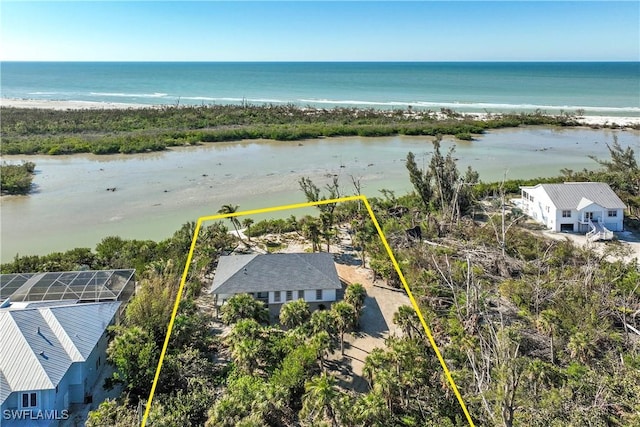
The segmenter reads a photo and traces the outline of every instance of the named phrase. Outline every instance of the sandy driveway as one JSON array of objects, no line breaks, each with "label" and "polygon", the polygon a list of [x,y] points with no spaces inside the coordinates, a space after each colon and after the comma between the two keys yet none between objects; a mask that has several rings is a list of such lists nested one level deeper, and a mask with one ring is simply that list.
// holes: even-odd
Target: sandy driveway
[{"label": "sandy driveway", "polygon": [[[393,317],[398,308],[403,305],[411,305],[410,301],[404,290],[388,288],[378,281],[375,286],[372,280],[373,274],[370,269],[362,267],[358,252],[353,249],[347,226],[338,226],[339,241],[331,245],[331,252],[336,258],[336,269],[341,280],[347,283],[360,283],[365,289],[367,293],[360,319],[360,326],[358,331],[345,335],[345,353],[343,357],[339,349],[328,358],[327,366],[337,377],[341,386],[363,392],[369,389],[368,383],[362,376],[362,370],[366,356],[376,347],[385,348],[385,339],[391,335],[402,335],[401,330],[393,322]],[[312,246],[294,233],[289,233],[284,235],[268,235],[254,241],[268,240],[278,242],[284,245],[276,251],[289,253],[310,251]],[[326,249],[323,242],[322,249]]]},{"label": "sandy driveway", "polygon": [[343,359],[338,349],[331,358],[338,363],[334,366],[341,367],[339,378],[342,386],[363,392],[368,390],[368,384],[362,376],[362,370],[365,358],[376,347],[385,348],[384,340],[391,335],[402,335],[401,330],[393,322],[393,317],[398,308],[402,305],[410,305],[410,301],[404,291],[374,285],[371,280],[372,274],[371,270],[352,265],[336,264],[339,276],[344,280],[350,283],[359,283],[363,285],[367,293],[360,320],[360,329],[352,334],[347,334],[345,340],[345,354]]},{"label": "sandy driveway", "polygon": [[593,249],[602,255],[606,249],[620,249],[620,254],[615,253],[615,251],[606,258],[610,261],[621,260],[625,262],[630,262],[635,258],[640,265],[640,236],[637,236],[630,232],[614,232],[620,246],[616,247],[610,245],[615,245],[615,243],[603,241],[589,242],[584,234],[570,233],[561,233],[550,231],[544,231],[541,233],[545,236],[555,240],[560,240],[569,239],[576,245],[580,247]]}]

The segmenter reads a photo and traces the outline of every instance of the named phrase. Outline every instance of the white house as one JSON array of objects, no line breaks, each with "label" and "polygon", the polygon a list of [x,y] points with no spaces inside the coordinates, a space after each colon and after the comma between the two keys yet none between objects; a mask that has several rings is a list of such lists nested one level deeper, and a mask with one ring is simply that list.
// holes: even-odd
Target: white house
[{"label": "white house", "polygon": [[7,298],[0,307],[0,329],[2,336],[0,344],[0,397],[2,426],[56,426],[60,421],[69,417],[69,406],[74,403],[84,403],[91,399],[92,390],[106,361],[107,327],[114,322],[122,302],[116,301],[89,303],[79,303],[67,300],[38,302],[12,302]]},{"label": "white house", "polygon": [[116,321],[135,289],[134,270],[98,270],[92,271],[25,273],[0,274],[0,426],[56,426],[60,420],[73,415],[69,410],[72,404],[88,402],[93,399],[92,394],[101,370],[106,363],[107,327]]},{"label": "white house", "polygon": [[305,299],[312,307],[327,306],[337,300],[337,291],[341,289],[341,284],[331,253],[282,253],[278,254],[257,254],[220,256],[210,292],[214,295],[219,306],[232,296],[237,294],[248,293],[268,306],[272,315],[277,315],[283,303],[297,299]]},{"label": "white house", "polygon": [[607,183],[595,182],[568,182],[561,184],[540,184],[533,186],[521,187],[522,205],[524,212],[536,221],[545,225],[552,231],[586,232],[593,240],[612,237],[612,231],[623,231],[623,220],[625,205]]}]

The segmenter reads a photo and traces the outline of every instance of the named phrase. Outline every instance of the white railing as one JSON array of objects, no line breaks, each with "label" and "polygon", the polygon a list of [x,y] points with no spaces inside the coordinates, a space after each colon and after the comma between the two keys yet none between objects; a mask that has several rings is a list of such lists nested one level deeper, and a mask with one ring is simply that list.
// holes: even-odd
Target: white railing
[{"label": "white railing", "polygon": [[611,240],[614,236],[612,231],[608,230],[604,225],[598,222],[594,223],[591,219],[588,219],[588,225],[592,228],[586,235],[587,240],[590,241],[607,240]]}]

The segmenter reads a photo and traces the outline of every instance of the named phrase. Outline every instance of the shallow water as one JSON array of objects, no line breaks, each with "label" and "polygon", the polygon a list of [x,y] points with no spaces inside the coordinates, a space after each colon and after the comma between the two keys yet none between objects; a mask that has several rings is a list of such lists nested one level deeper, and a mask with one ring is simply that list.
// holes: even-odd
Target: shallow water
[{"label": "shallow water", "polygon": [[[318,184],[328,183],[334,174],[339,176],[343,195],[354,194],[350,175],[361,179],[363,194],[369,197],[379,196],[382,188],[402,193],[411,189],[404,163],[408,151],[413,151],[418,162],[427,164],[432,150],[431,137],[402,137],[376,138],[333,138],[295,142],[252,141],[211,144],[197,147],[177,148],[165,152],[134,155],[97,156],[91,155],[57,156],[5,156],[3,160],[14,162],[24,159],[36,162],[35,192],[28,197],[6,196],[1,198],[1,261],[9,261],[17,254],[43,254],[81,246],[93,248],[104,236],[115,235],[130,238],[158,240],[169,236],[185,222],[216,213],[222,204],[240,205],[240,210],[303,202],[304,198],[297,181],[304,176],[310,177]],[[576,170],[598,166],[588,155],[608,158],[606,145],[616,134],[621,144],[631,146],[640,153],[640,132],[582,129],[554,129],[532,127],[518,129],[493,131],[472,142],[461,142],[446,138],[443,144],[445,150],[454,144],[460,170],[470,165],[479,172],[483,181],[500,180],[506,172],[509,179],[556,175],[562,167]],[[270,216],[302,215],[301,211],[281,211]]]}]

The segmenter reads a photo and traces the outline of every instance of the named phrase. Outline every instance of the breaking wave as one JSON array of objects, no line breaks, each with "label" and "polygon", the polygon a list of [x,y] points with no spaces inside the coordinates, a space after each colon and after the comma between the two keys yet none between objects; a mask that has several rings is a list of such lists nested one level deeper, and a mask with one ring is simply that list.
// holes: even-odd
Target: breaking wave
[{"label": "breaking wave", "polygon": [[166,93],[123,93],[101,92],[90,92],[90,96],[105,97],[121,97],[144,98],[163,98],[169,95]]}]

